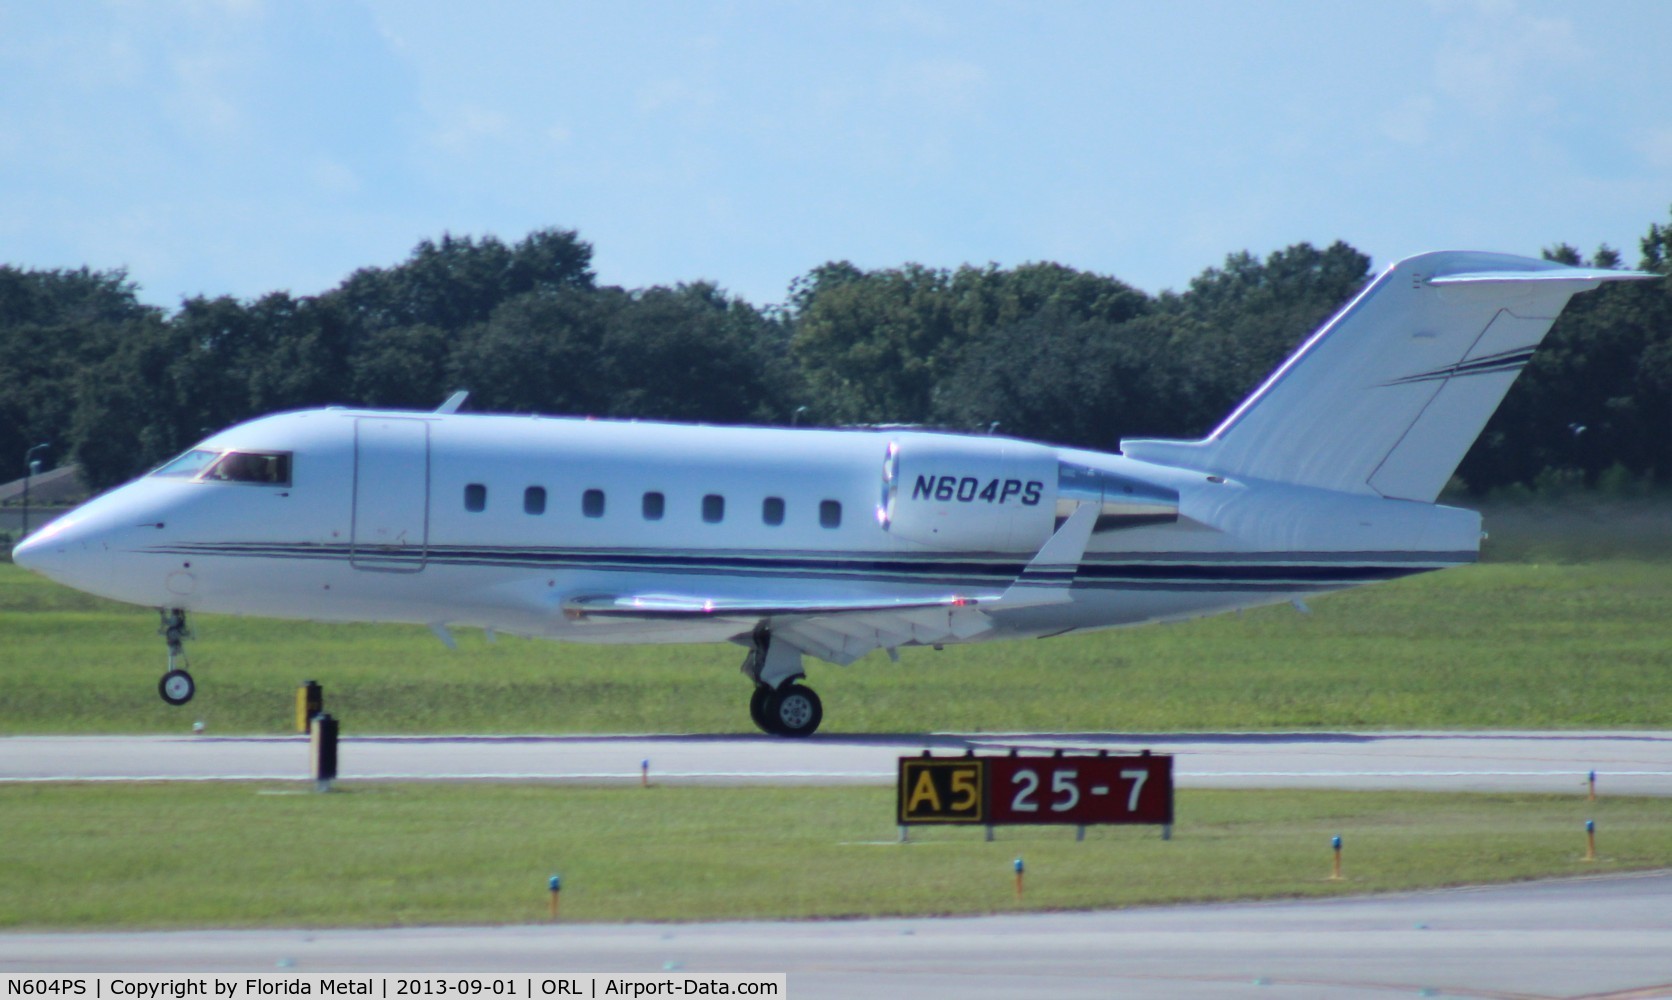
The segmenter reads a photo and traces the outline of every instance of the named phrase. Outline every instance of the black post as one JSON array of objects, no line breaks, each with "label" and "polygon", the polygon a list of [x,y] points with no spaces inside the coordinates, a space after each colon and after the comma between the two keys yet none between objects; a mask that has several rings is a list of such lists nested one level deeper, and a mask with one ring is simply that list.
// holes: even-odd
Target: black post
[{"label": "black post", "polygon": [[328,791],[338,772],[338,721],[328,714],[319,714],[312,719],[311,730],[312,767],[316,790],[322,792]]}]

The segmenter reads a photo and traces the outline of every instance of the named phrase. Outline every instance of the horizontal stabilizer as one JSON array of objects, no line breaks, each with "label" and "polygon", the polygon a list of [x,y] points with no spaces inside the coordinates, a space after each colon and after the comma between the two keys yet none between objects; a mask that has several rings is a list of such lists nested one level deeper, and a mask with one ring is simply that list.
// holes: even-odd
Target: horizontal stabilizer
[{"label": "horizontal stabilizer", "polygon": [[[1661,277],[1653,273],[1560,267],[1560,269],[1527,271],[1485,271],[1450,274],[1440,274],[1428,280],[1430,284],[1438,286],[1469,284],[1497,284],[1555,282],[1573,283]],[[1589,289],[1576,287],[1575,292]]]}]

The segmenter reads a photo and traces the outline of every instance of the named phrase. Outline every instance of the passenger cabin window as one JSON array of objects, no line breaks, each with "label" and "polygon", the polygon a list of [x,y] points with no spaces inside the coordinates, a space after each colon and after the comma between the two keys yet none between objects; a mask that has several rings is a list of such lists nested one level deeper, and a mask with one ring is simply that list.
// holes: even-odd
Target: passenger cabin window
[{"label": "passenger cabin window", "polygon": [[466,510],[470,512],[481,512],[485,510],[487,497],[487,490],[484,484],[471,483],[464,488],[464,501]]},{"label": "passenger cabin window", "polygon": [[203,472],[200,479],[206,481],[246,483],[279,486],[291,486],[291,457],[289,453],[264,453],[231,451],[226,453],[217,461]]},{"label": "passenger cabin window", "polygon": [[778,497],[768,497],[763,501],[762,514],[763,522],[770,526],[780,526],[785,520],[785,503],[783,499]]},{"label": "passenger cabin window", "polygon": [[585,516],[591,518],[598,518],[603,516],[605,508],[605,495],[603,491],[598,489],[589,489],[583,494],[582,511]]},{"label": "passenger cabin window", "polygon": [[718,523],[723,522],[725,502],[723,496],[714,494],[704,495],[702,503],[702,516],[704,521],[708,523]]},{"label": "passenger cabin window", "polygon": [[543,487],[532,486],[525,489],[524,500],[524,511],[530,515],[541,515],[545,512],[547,497],[546,491]]},{"label": "passenger cabin window", "polygon": [[820,502],[819,517],[821,526],[828,529],[840,528],[842,517],[842,508],[840,502],[833,500],[825,500]]},{"label": "passenger cabin window", "polygon": [[644,493],[642,500],[642,510],[644,519],[653,521],[662,519],[665,512],[665,498],[662,493],[653,491]]}]

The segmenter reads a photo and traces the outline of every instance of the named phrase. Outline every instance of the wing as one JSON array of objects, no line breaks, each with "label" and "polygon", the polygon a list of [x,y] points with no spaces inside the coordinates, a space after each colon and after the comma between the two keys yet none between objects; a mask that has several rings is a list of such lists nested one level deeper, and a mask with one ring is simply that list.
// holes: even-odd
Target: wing
[{"label": "wing", "polygon": [[1082,503],[1004,591],[924,596],[920,593],[825,600],[788,600],[769,594],[754,596],[712,596],[666,593],[577,595],[563,602],[564,612],[573,617],[639,620],[698,619],[737,621],[741,631],[769,621],[775,641],[785,641],[807,653],[838,664],[848,664],[874,650],[966,640],[992,628],[991,611],[1069,602],[1071,586],[1099,513],[1099,503]]}]

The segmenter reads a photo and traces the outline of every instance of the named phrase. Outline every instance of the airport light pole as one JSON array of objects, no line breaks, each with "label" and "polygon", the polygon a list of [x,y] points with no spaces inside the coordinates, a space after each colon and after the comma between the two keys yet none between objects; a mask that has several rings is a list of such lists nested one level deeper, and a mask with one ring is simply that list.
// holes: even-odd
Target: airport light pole
[{"label": "airport light pole", "polygon": [[29,449],[25,456],[25,475],[24,480],[22,525],[19,541],[27,537],[29,532],[30,494],[30,489],[32,477],[38,471],[40,463],[35,457],[38,452],[46,450],[51,446],[44,442]]}]

